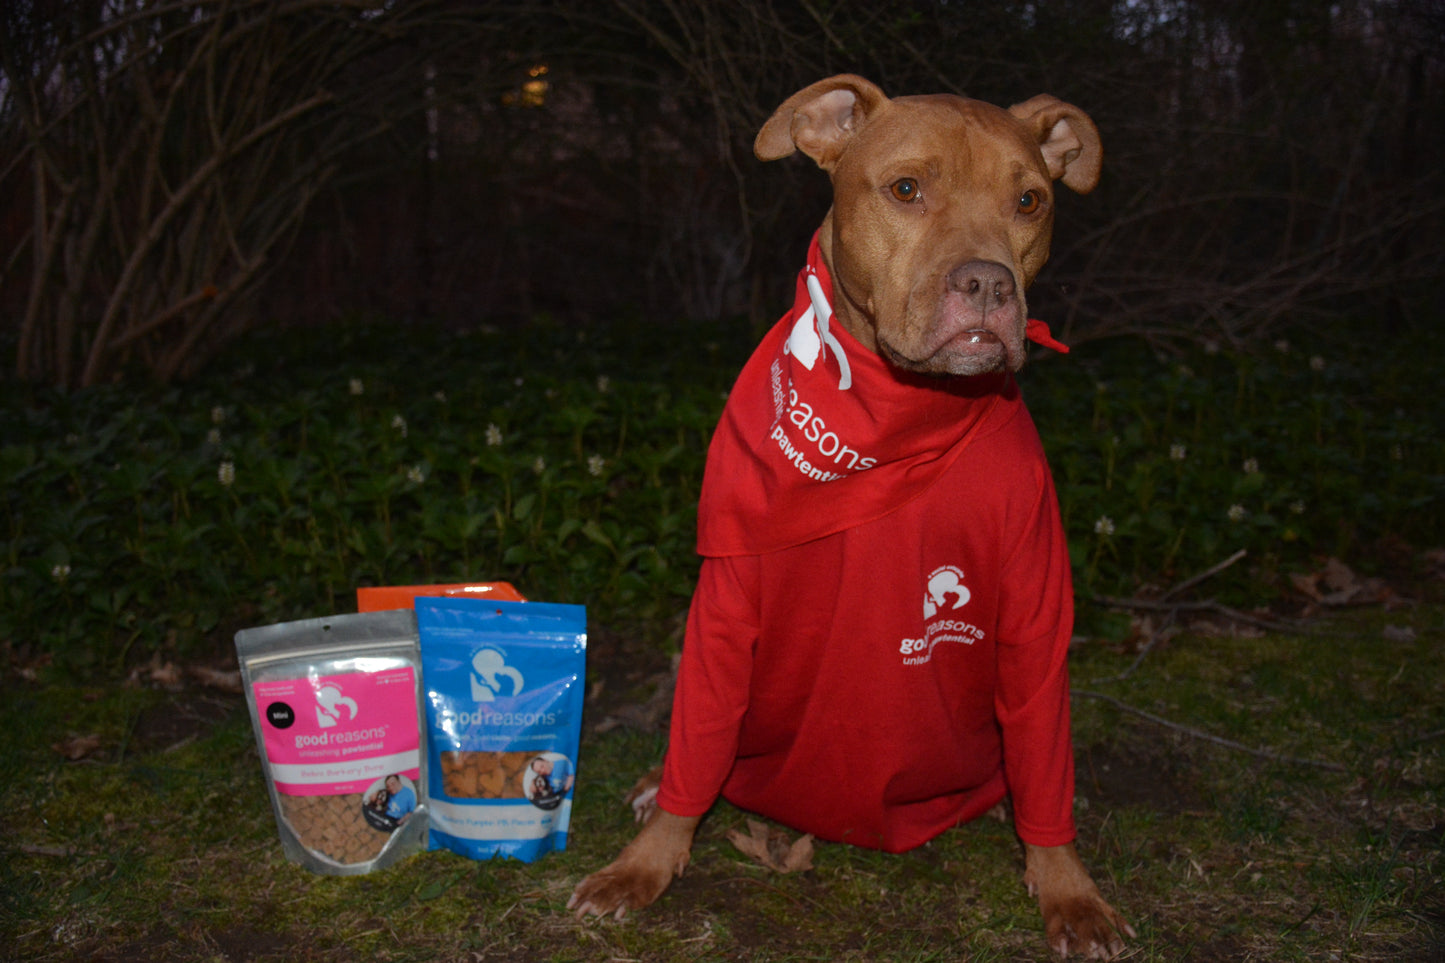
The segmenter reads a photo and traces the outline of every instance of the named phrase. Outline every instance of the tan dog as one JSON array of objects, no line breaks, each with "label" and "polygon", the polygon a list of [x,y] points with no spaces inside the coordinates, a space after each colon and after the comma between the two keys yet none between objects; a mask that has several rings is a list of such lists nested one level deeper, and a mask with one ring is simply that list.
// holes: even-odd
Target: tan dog
[{"label": "tan dog", "polygon": [[[1047,258],[1053,217],[1055,179],[1081,193],[1093,189],[1099,177],[1102,150],[1094,125],[1082,111],[1046,95],[1006,110],[951,95],[890,99],[864,78],[842,75],[818,82],[789,98],[765,124],[754,143],[758,158],[771,161],[801,151],[832,176],[835,201],[818,234],[817,245],[832,285],[832,318],[860,345],[909,375],[989,386],[1004,385],[1025,360],[1026,317],[1023,293]],[[1049,945],[1063,956],[1073,951],[1108,960],[1123,950],[1122,934],[1135,935],[1127,923],[1102,897],[1070,841],[1057,846],[1026,843],[1024,883],[1038,897]],[[700,815],[675,815],[663,805],[638,810],[646,825],[612,864],[581,881],[568,905],[579,914],[617,915],[651,904],[685,868]],[[961,568],[939,568],[923,593],[926,616],[961,609],[971,598]],[[693,745],[682,703],[688,687],[680,683],[669,759]],[[1008,786],[1029,782],[1004,760],[990,806]],[[823,357],[843,353],[824,316],[818,329]],[[939,662],[974,643],[966,636],[940,648]],[[842,358],[838,388],[847,389],[853,376]],[[800,472],[814,469],[799,451],[791,462]],[[1067,743],[1066,674],[1060,712]],[[800,353],[797,331],[783,352]],[[786,394],[775,386],[780,419]],[[738,707],[745,726],[752,706]],[[967,575],[978,597],[978,574]],[[787,813],[769,815],[789,823]]]}]

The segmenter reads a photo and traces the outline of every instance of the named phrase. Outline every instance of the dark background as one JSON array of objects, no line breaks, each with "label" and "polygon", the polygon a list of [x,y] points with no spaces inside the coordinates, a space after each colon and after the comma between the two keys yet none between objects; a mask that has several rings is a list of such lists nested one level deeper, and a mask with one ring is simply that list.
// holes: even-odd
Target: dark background
[{"label": "dark background", "polygon": [[1360,351],[1384,339],[1429,336],[1441,313],[1445,7],[1431,0],[1040,0],[1036,2],[830,2],[826,0],[622,0],[522,3],[197,0],[119,11],[111,3],[11,0],[0,18],[0,335],[6,376],[66,385],[98,383],[135,370],[167,381],[195,373],[238,332],[359,317],[463,327],[549,321],[579,326],[625,319],[661,324],[744,315],[760,327],[782,312],[809,235],[827,206],[828,180],[801,157],[764,165],[750,154],[755,130],[785,96],[832,72],[861,72],[892,94],[954,91],[1005,105],[1048,91],[1089,111],[1105,140],[1105,180],[1087,199],[1063,195],[1053,258],[1031,297],[1031,309],[1071,341],[1139,334],[1164,349],[1199,339],[1244,348],[1308,326]]}]

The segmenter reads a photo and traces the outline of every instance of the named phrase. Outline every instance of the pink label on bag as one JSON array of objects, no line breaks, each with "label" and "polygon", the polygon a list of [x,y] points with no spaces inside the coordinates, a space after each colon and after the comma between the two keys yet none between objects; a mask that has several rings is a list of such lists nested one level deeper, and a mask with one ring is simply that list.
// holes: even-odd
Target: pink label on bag
[{"label": "pink label on bag", "polygon": [[251,687],[262,723],[266,751],[277,790],[288,795],[332,795],[364,791],[377,780],[393,774],[419,779],[420,747],[415,673],[410,667],[370,672],[256,682]]}]

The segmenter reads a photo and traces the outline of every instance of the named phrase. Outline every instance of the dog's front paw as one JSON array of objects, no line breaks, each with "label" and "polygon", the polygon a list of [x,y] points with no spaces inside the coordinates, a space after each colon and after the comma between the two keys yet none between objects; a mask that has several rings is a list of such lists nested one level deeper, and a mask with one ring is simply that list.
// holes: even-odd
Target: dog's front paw
[{"label": "dog's front paw", "polygon": [[653,814],[644,827],[612,863],[581,881],[568,901],[567,908],[580,918],[590,914],[623,918],[628,911],[642,908],[652,903],[667,889],[674,877],[681,876],[689,861],[691,844],[700,817],[680,817],[655,807]]},{"label": "dog's front paw", "polygon": [[1072,952],[1080,953],[1088,960],[1114,960],[1125,948],[1124,936],[1136,937],[1135,931],[1111,905],[1098,896],[1081,896],[1068,899],[1050,906],[1041,905],[1048,944],[1064,959]]},{"label": "dog's front paw", "polygon": [[660,878],[640,871],[634,866],[623,865],[623,860],[619,860],[587,877],[576,886],[566,908],[580,918],[590,914],[601,916],[612,915],[620,921],[629,910],[642,908],[655,901],[670,884],[671,874],[665,871]]},{"label": "dog's front paw", "polygon": [[1105,900],[1080,859],[1074,846],[1070,844],[1052,847],[1040,847],[1026,844],[1026,867],[1024,882],[1030,894],[1037,896],[1049,946],[1063,958],[1075,951],[1092,960],[1112,960],[1125,950],[1124,937],[1137,935],[1124,918]]}]

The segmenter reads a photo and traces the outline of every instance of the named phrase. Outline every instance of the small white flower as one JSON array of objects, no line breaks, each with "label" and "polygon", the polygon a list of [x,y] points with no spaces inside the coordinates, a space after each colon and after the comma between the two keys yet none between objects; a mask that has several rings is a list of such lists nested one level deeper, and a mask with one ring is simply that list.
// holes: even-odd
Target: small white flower
[{"label": "small white flower", "polygon": [[1253,458],[1247,458],[1242,464],[1242,469],[1245,474],[1254,474],[1259,472],[1259,465],[1257,459]]},{"label": "small white flower", "polygon": [[532,470],[535,474],[540,475],[546,470],[546,464],[544,458],[541,456],[537,456],[532,465]]},{"label": "small white flower", "polygon": [[214,406],[211,410],[210,416],[211,420],[214,425],[219,425],[224,422],[226,415],[224,407],[220,406]]},{"label": "small white flower", "polygon": [[606,462],[600,455],[591,455],[587,461],[587,469],[590,475],[596,477],[600,477],[603,475]]},{"label": "small white flower", "polygon": [[407,470],[406,477],[412,483],[420,485],[425,481],[425,471],[423,466],[419,464],[411,467]]},{"label": "small white flower", "polygon": [[62,563],[58,563],[53,566],[51,570],[51,575],[52,579],[59,583],[65,582],[71,572],[71,568],[68,564]]},{"label": "small white flower", "polygon": [[1172,461],[1182,461],[1186,460],[1187,454],[1186,446],[1181,443],[1175,443],[1170,445],[1169,456]]},{"label": "small white flower", "polygon": [[1221,349],[1219,343],[1213,340],[1206,340],[1204,343],[1204,348],[1206,355],[1213,356],[1218,354]]},{"label": "small white flower", "polygon": [[1286,339],[1279,339],[1274,344],[1275,349],[1280,353],[1285,354],[1290,351],[1290,342]]},{"label": "small white flower", "polygon": [[221,433],[219,428],[212,428],[208,431],[207,438],[207,444],[213,446],[219,446],[221,442]]},{"label": "small white flower", "polygon": [[1094,529],[1095,533],[1106,537],[1112,535],[1115,531],[1115,525],[1112,519],[1108,516],[1102,516],[1095,522]]},{"label": "small white flower", "polygon": [[236,469],[233,461],[227,460],[220,463],[217,475],[219,483],[225,487],[230,487],[234,483],[236,476]]},{"label": "small white flower", "polygon": [[1324,358],[1317,355],[1310,358],[1309,365],[1312,370],[1316,372],[1323,372],[1327,366]]},{"label": "small white flower", "polygon": [[610,378],[605,375],[599,375],[597,379],[597,389],[599,393],[606,394],[610,388]]},{"label": "small white flower", "polygon": [[1228,519],[1232,522],[1242,522],[1247,515],[1247,510],[1241,505],[1235,504],[1230,506],[1227,512]]},{"label": "small white flower", "polygon": [[519,376],[514,378],[514,387],[522,387],[524,383],[523,377]]},{"label": "small white flower", "polygon": [[1306,510],[1306,503],[1301,499],[1300,499],[1293,502],[1289,507],[1290,513],[1297,515],[1303,515]]},{"label": "small white flower", "polygon": [[495,423],[489,423],[485,430],[485,441],[488,446],[493,447],[501,446],[503,440],[503,436],[500,428]]},{"label": "small white flower", "polygon": [[408,427],[405,419],[402,415],[398,414],[391,419],[391,427],[398,432],[403,438],[407,437],[408,431]]},{"label": "small white flower", "polygon": [[433,397],[436,401],[443,404],[446,402],[447,398],[445,391],[439,390],[434,393]]},{"label": "small white flower", "polygon": [[352,396],[359,396],[364,394],[364,382],[359,378],[351,378],[349,382],[349,391]]}]

